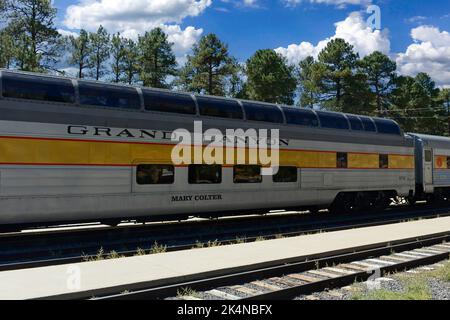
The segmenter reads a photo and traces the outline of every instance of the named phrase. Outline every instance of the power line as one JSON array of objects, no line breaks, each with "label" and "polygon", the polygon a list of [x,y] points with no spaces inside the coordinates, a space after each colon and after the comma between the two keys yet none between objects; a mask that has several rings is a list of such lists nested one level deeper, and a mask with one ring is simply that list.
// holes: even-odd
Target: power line
[{"label": "power line", "polygon": [[436,111],[442,110],[446,111],[450,111],[450,106],[448,107],[430,108],[421,108],[407,109],[389,110],[377,111],[380,113],[384,113],[389,112],[387,113],[404,112],[410,112],[423,110]]}]

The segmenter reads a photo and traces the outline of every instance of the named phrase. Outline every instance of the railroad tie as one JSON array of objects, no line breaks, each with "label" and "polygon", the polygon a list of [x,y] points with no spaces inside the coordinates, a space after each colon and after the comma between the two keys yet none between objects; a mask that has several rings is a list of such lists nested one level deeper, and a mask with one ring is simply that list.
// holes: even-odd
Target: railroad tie
[{"label": "railroad tie", "polygon": [[387,261],[379,259],[368,259],[363,261],[371,263],[369,262],[371,262],[383,265],[393,265],[397,264],[395,262]]},{"label": "railroad tie", "polygon": [[307,272],[307,273],[311,274],[316,275],[327,278],[336,278],[340,276],[340,275],[334,273],[323,271],[322,269],[320,270],[311,270]]},{"label": "railroad tie", "polygon": [[215,296],[223,300],[237,300],[241,299],[240,297],[224,292],[216,289],[212,289],[212,290],[207,291],[204,293],[209,294]]},{"label": "railroad tie", "polygon": [[411,259],[412,260],[414,260],[422,257],[424,256],[416,255],[412,254],[411,252],[406,252],[408,253],[397,253],[393,256],[399,256]]},{"label": "railroad tie", "polygon": [[282,290],[282,288],[265,282],[263,281],[252,281],[251,284],[265,289],[271,291],[277,291]]},{"label": "railroad tie", "polygon": [[313,277],[308,276],[304,274],[290,274],[285,277],[291,278],[307,283],[311,283],[319,281],[320,279]]},{"label": "railroad tie", "polygon": [[347,275],[355,273],[353,272],[355,271],[351,271],[339,268],[339,266],[337,267],[329,267],[322,269],[328,271],[329,271],[340,274]]},{"label": "railroad tie", "polygon": [[356,271],[360,272],[361,271],[367,271],[367,267],[364,267],[356,265],[352,263],[350,264],[340,264],[339,267]]},{"label": "railroad tie", "polygon": [[431,249],[427,249],[423,248],[425,249],[418,249],[415,251],[426,253],[428,253],[432,255],[441,254],[445,252]]},{"label": "railroad tie", "polygon": [[178,299],[183,300],[191,301],[195,301],[199,300],[197,301],[204,300],[199,298],[198,297],[188,296],[180,296],[182,297],[178,297]]},{"label": "railroad tie", "polygon": [[255,290],[251,288],[240,285],[234,285],[236,286],[231,286],[230,288],[238,292],[248,296],[252,296],[261,294],[262,292]]}]

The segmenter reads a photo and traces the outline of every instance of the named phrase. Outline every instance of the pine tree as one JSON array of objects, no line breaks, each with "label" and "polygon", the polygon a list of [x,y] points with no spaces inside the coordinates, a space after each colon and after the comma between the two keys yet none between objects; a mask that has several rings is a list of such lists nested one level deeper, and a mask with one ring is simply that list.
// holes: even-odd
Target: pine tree
[{"label": "pine tree", "polygon": [[140,73],[140,77],[145,86],[151,86],[157,88],[168,88],[167,77],[176,75],[176,69],[177,63],[172,49],[173,43],[168,42],[168,38],[161,28],[156,28],[147,33],[146,31],[145,35],[139,38],[140,61],[141,65]]},{"label": "pine tree", "polygon": [[89,35],[83,28],[80,32],[78,37],[72,36],[71,35],[69,39],[71,48],[71,56],[69,62],[72,65],[76,65],[78,70],[78,78],[84,78],[84,70],[89,68],[89,58],[91,54],[91,49]]},{"label": "pine tree", "polygon": [[229,55],[228,46],[224,43],[214,34],[209,34],[201,38],[198,44],[194,45],[192,55],[188,56],[186,64],[181,71],[181,78],[180,80],[182,87],[188,89],[188,91],[222,96],[226,95],[227,87],[227,82],[235,71],[235,60]]},{"label": "pine tree", "polygon": [[247,60],[246,67],[247,78],[246,93],[250,99],[273,103],[294,104],[294,96],[297,84],[294,74],[294,68],[287,65],[286,59],[269,48],[265,50],[258,50],[252,57]]},{"label": "pine tree", "polygon": [[316,63],[313,57],[309,56],[300,62],[299,65],[298,77],[300,88],[300,97],[299,102],[300,106],[307,108],[312,108],[318,103],[319,99],[319,95],[321,91],[320,80],[323,76],[326,71],[325,65]]},{"label": "pine tree", "polygon": [[120,33],[116,33],[118,34],[114,34],[111,40],[111,55],[112,57],[111,68],[113,76],[113,82],[117,83],[121,80],[123,72],[123,66],[122,66],[125,53],[125,44],[126,40],[122,37],[121,37]]},{"label": "pine tree", "polygon": [[23,45],[26,44],[28,48],[22,47],[19,54],[22,58],[26,55],[28,60],[20,59],[19,65],[21,69],[31,71],[41,71],[50,68],[61,54],[61,37],[55,27],[54,22],[57,12],[50,0],[16,0],[8,2],[8,12],[9,24],[8,29],[12,32],[12,36]]},{"label": "pine tree", "polygon": [[89,61],[92,68],[92,75],[97,81],[103,76],[105,72],[104,68],[105,62],[109,59],[110,53],[110,36],[107,31],[103,26],[100,26],[97,31],[97,32],[89,34],[89,41],[91,46],[90,51]]},{"label": "pine tree", "polygon": [[0,31],[0,67],[3,68],[9,69],[15,56],[16,50],[14,40],[7,30],[6,31],[5,29]]},{"label": "pine tree", "polygon": [[376,51],[371,54],[363,58],[359,63],[361,72],[367,76],[367,81],[375,95],[376,99],[376,108],[379,116],[384,116],[385,114],[384,110],[388,104],[387,95],[393,88],[394,82],[396,75],[396,63],[389,58],[389,57],[378,51]]},{"label": "pine tree", "polygon": [[322,90],[321,99],[322,104],[324,107],[338,111],[342,111],[347,108],[343,104],[344,96],[349,92],[346,92],[345,88],[349,89],[350,87],[345,83],[350,81],[354,70],[357,64],[358,56],[353,50],[353,47],[344,40],[338,38],[330,41],[327,45],[320,53],[318,57],[318,63],[322,64],[321,69],[325,69],[320,81]]},{"label": "pine tree", "polygon": [[428,134],[443,134],[446,130],[446,112],[439,103],[439,90],[428,74],[420,73],[415,77],[401,76],[396,79],[396,87],[392,93],[389,115],[399,122],[406,132],[414,132]]},{"label": "pine tree", "polygon": [[121,64],[121,68],[123,71],[125,78],[125,82],[129,84],[133,84],[136,80],[136,78],[140,71],[139,56],[139,49],[137,43],[130,39],[127,39],[124,44],[124,51],[123,58]]},{"label": "pine tree", "polygon": [[443,132],[442,136],[443,135],[450,136],[450,90],[449,88],[445,88],[441,90],[439,94],[440,104],[443,109],[443,112],[447,121],[447,132]]}]

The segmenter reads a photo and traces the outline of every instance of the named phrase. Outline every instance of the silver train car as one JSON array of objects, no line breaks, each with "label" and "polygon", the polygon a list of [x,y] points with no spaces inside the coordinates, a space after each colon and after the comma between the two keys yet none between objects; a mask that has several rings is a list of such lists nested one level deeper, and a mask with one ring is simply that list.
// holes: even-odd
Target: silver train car
[{"label": "silver train car", "polygon": [[[102,222],[114,224],[124,221],[172,220],[197,216],[204,217],[250,213],[261,213],[277,209],[307,209],[356,210],[386,207],[395,196],[413,198],[417,192],[415,155],[419,141],[432,147],[439,156],[450,155],[450,143],[416,135],[405,135],[395,121],[339,113],[325,112],[257,102],[187,94],[154,89],[1,70],[0,76],[0,225],[46,225],[77,222]],[[275,176],[262,176],[259,165],[175,165],[171,159],[171,152],[175,144],[171,139],[172,131],[181,128],[193,131],[195,121],[202,121],[203,129],[279,129],[280,169]],[[436,169],[432,186],[425,182],[421,191],[432,193],[441,186],[450,186],[450,175]]]},{"label": "silver train car", "polygon": [[450,201],[450,138],[446,137],[435,136],[411,133],[408,135],[415,139],[415,150],[416,184],[417,182],[415,198],[436,202]]}]

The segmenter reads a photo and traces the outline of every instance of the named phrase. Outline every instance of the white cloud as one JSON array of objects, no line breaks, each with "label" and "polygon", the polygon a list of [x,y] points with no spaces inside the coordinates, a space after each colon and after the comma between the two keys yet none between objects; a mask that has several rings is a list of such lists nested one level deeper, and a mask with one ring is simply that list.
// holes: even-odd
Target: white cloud
[{"label": "white cloud", "polygon": [[373,1],[369,0],[282,0],[283,3],[288,7],[294,7],[299,5],[304,2],[308,2],[314,4],[319,4],[334,5],[340,8],[343,8],[348,5],[367,5],[371,3]]},{"label": "white cloud", "polygon": [[412,17],[404,20],[408,23],[418,23],[422,22],[428,18],[424,16],[414,16]]},{"label": "white cloud", "polygon": [[[113,33],[120,32],[124,37],[136,39],[137,36],[156,27],[161,27],[168,35],[169,41],[174,42],[174,51],[178,58],[182,59],[196,41],[197,42],[203,32],[203,29],[197,29],[191,26],[182,29],[179,24],[184,18],[197,16],[203,13],[211,4],[213,0],[80,0],[79,4],[72,5],[67,8],[64,22],[65,27],[69,29],[85,29],[89,31],[94,31],[102,24],[108,31]],[[66,34],[71,31],[61,30],[59,33]]]},{"label": "white cloud", "polygon": [[286,57],[290,63],[296,64],[308,56],[317,57],[320,52],[332,39],[341,38],[352,44],[357,52],[363,57],[377,50],[387,54],[390,52],[390,42],[388,32],[388,30],[374,30],[367,26],[362,16],[359,12],[353,12],[343,21],[338,22],[334,25],[336,26],[335,35],[319,42],[315,45],[309,42],[302,42],[299,44],[292,44],[285,48],[281,47],[274,50]]},{"label": "white cloud", "polygon": [[400,53],[396,58],[400,74],[415,76],[418,72],[427,72],[436,81],[438,85],[443,86],[450,87],[450,33],[446,31],[442,31],[435,27],[429,26],[421,26],[411,30],[411,36],[414,41],[407,49],[405,53]]},{"label": "white cloud", "polygon": [[83,0],[78,4],[69,6],[66,11],[64,23],[69,29],[77,29],[84,28],[88,30],[92,30],[97,28],[99,24],[111,30],[116,29],[134,29],[138,30],[147,29],[149,25],[157,25],[171,23],[179,23],[185,18],[189,16],[193,17],[202,14],[205,9],[211,5],[212,0]]},{"label": "white cloud", "polygon": [[75,32],[62,29],[58,29],[57,32],[63,36],[69,36],[78,37],[79,35],[79,34]]}]

